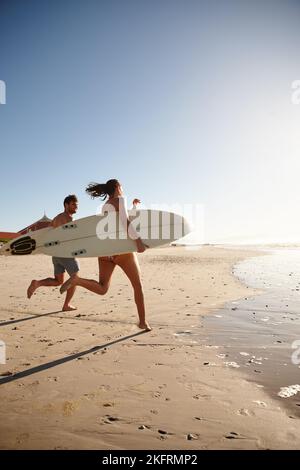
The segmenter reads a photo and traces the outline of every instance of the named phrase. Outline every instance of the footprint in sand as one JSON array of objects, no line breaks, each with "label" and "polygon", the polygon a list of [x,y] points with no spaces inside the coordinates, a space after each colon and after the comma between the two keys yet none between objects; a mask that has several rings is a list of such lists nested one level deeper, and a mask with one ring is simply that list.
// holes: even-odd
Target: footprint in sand
[{"label": "footprint in sand", "polygon": [[223,436],[227,439],[243,439],[243,437],[239,436],[238,433],[234,432],[229,432],[231,433],[225,436]]},{"label": "footprint in sand", "polygon": [[29,438],[29,433],[24,433],[20,434],[20,435],[16,437],[16,442],[19,444],[21,444]]},{"label": "footprint in sand", "polygon": [[49,377],[48,376],[47,381],[51,382],[55,381],[56,383],[59,379],[59,377],[55,376],[53,377]]},{"label": "footprint in sand", "polygon": [[140,430],[151,429],[151,426],[147,425],[141,425],[137,428]]},{"label": "footprint in sand", "polygon": [[175,434],[170,432],[160,429],[157,431],[160,435],[160,437],[164,436],[166,437],[170,435],[174,435]]},{"label": "footprint in sand", "polygon": [[74,413],[79,406],[78,403],[73,402],[69,401],[65,401],[63,404],[63,415],[66,417],[68,417],[74,414]]},{"label": "footprint in sand", "polygon": [[209,395],[204,394],[200,395],[202,394],[199,394],[195,395],[191,398],[198,400],[202,398],[210,400],[211,398],[211,396]]},{"label": "footprint in sand", "polygon": [[260,407],[267,408],[267,404],[265,402],[257,400],[253,401],[253,403],[254,403],[260,406]]},{"label": "footprint in sand", "polygon": [[0,377],[4,377],[13,375],[13,372],[9,371],[4,372],[0,373]]},{"label": "footprint in sand", "polygon": [[109,415],[106,415],[103,419],[103,423],[106,424],[110,424],[112,423],[121,421],[122,420],[118,417]]},{"label": "footprint in sand", "polygon": [[187,433],[186,439],[189,440],[197,440],[199,439],[199,435],[198,434],[194,434],[190,433],[188,435]]},{"label": "footprint in sand", "polygon": [[237,414],[241,416],[255,416],[255,413],[254,412],[249,410],[245,408],[244,408],[237,410]]}]

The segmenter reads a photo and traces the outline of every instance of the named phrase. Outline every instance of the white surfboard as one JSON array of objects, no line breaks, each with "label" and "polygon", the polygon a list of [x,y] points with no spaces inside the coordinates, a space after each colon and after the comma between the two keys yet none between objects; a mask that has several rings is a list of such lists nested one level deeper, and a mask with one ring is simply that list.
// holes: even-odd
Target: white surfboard
[{"label": "white surfboard", "polygon": [[[110,212],[105,214],[86,217],[63,225],[57,228],[46,228],[23,235],[0,247],[0,254],[8,256],[15,255],[44,254],[52,256],[70,258],[107,256],[137,251],[136,243],[128,234],[120,220],[118,212]],[[145,244],[152,248],[168,244],[190,233],[191,229],[186,219],[180,215],[164,211],[152,210],[132,210],[128,212],[130,222]]]}]

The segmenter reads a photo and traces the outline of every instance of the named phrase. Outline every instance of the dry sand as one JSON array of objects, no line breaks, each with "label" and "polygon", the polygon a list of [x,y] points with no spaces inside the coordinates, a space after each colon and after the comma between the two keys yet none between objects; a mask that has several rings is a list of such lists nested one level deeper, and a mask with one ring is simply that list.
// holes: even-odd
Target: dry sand
[{"label": "dry sand", "polygon": [[[151,250],[139,256],[149,321],[153,327],[153,332],[141,333],[136,326],[137,317],[131,288],[126,277],[118,267],[114,273],[111,288],[104,298],[78,288],[73,303],[79,307],[76,312],[61,313],[62,299],[57,288],[40,288],[29,301],[25,296],[30,279],[48,277],[52,272],[51,258],[43,256],[0,258],[0,322],[0,339],[6,342],[8,363],[0,366],[2,377],[0,384],[0,449],[285,449],[300,448],[300,421],[292,417],[258,385],[250,382],[238,370],[225,367],[221,358],[216,357],[216,347],[205,343],[205,332],[201,324],[201,317],[218,309],[226,302],[253,294],[255,290],[242,285],[232,274],[233,263],[258,253],[248,251],[205,247],[196,251],[177,247]],[[93,259],[80,260],[82,277],[97,278],[97,261]]]}]

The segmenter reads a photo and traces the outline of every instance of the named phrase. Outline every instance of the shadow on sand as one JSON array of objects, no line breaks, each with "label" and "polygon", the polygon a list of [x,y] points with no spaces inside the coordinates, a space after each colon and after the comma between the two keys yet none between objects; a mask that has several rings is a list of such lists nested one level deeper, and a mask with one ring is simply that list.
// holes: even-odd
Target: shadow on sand
[{"label": "shadow on sand", "polygon": [[95,346],[89,349],[52,361],[14,374],[8,376],[0,377],[0,385],[20,379],[34,374],[60,365],[64,363],[72,361],[84,356],[94,353],[103,349],[143,334],[148,331],[144,330],[139,332],[123,337],[102,345]]}]

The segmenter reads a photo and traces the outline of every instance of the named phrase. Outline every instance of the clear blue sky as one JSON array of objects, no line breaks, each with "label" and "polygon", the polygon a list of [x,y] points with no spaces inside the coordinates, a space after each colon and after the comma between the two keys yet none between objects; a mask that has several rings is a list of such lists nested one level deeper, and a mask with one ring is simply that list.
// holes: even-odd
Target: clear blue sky
[{"label": "clear blue sky", "polygon": [[139,197],[147,207],[154,203],[203,203],[205,208],[205,229],[207,241],[262,237],[280,239],[289,236],[300,239],[299,205],[300,145],[300,105],[291,105],[291,83],[300,77],[300,2],[285,0],[226,0],[222,1],[180,0],[0,0],[0,79],[5,81],[7,89],[6,104],[0,106],[0,201],[0,230],[15,231],[42,217],[44,210],[51,218],[61,210],[63,197],[76,192],[80,201],[79,218],[94,213],[99,202],[90,200],[83,191],[87,183],[115,178],[120,179],[129,198]]}]

